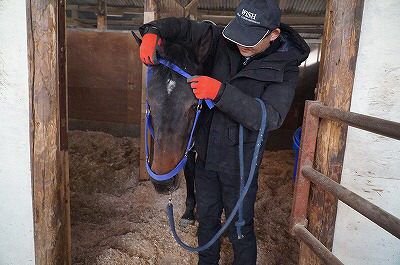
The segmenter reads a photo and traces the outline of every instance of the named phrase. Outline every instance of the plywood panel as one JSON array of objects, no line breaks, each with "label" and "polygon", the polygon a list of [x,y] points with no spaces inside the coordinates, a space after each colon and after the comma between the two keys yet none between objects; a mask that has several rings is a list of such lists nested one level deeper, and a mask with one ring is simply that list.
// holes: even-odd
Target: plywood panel
[{"label": "plywood panel", "polygon": [[97,121],[131,124],[140,124],[141,79],[142,69],[141,63],[139,59],[139,50],[137,45],[132,36],[129,32],[109,32],[87,31],[67,30],[68,56],[67,60],[68,78],[68,90],[69,118]]}]

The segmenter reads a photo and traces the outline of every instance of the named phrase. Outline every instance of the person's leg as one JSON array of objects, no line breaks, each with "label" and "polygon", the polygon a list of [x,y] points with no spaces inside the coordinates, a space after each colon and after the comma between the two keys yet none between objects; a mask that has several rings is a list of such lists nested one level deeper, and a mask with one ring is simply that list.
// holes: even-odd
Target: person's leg
[{"label": "person's leg", "polygon": [[[223,206],[222,205],[221,193],[219,181],[217,172],[211,171],[207,171],[204,167],[204,162],[197,158],[196,164],[195,177],[195,186],[196,190],[195,194],[197,206],[196,218],[199,224],[198,231],[198,238],[199,246],[205,245],[207,243],[211,240],[221,227],[221,222],[220,220]],[[220,242],[218,239],[210,248],[199,253],[199,265],[214,265],[218,264],[220,256]]]},{"label": "person's leg", "polygon": [[[242,226],[241,230],[243,237],[242,239],[238,239],[237,231],[235,223],[238,219],[238,214],[236,214],[228,229],[229,237],[230,240],[233,245],[234,253],[234,265],[255,265],[256,263],[257,252],[256,239],[254,232],[254,204],[256,199],[256,195],[258,187],[257,181],[258,177],[258,173],[256,173],[249,189],[243,202],[243,218],[245,222],[244,226]],[[233,175],[235,176],[220,173],[220,177],[222,189],[222,194],[223,202],[226,218],[228,218],[236,204],[239,198],[240,184],[240,179],[239,175]]]}]

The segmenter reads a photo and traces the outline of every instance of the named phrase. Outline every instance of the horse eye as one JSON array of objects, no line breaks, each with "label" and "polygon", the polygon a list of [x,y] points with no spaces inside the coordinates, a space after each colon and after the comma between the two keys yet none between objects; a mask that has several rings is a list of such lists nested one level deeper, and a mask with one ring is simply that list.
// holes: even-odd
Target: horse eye
[{"label": "horse eye", "polygon": [[193,104],[190,108],[191,109],[197,108],[197,104]]}]

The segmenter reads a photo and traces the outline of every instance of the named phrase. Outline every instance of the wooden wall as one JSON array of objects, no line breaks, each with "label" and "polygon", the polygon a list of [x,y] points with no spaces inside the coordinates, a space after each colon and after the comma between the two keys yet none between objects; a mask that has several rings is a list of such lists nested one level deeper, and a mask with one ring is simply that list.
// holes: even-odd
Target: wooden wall
[{"label": "wooden wall", "polygon": [[68,51],[67,64],[68,86],[68,96],[69,118],[72,119],[140,125],[140,108],[142,65],[139,59],[139,49],[130,32],[109,32],[74,30],[67,30],[67,39]]}]

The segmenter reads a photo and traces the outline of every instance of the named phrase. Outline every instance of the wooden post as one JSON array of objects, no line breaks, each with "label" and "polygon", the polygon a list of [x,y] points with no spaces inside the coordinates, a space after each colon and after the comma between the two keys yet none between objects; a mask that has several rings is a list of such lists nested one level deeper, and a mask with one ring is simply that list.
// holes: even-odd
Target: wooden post
[{"label": "wooden post", "polygon": [[71,18],[74,19],[78,19],[79,10],[79,6],[77,5],[70,5],[69,8],[71,11]]},{"label": "wooden post", "polygon": [[[35,245],[35,256],[36,264],[54,264],[67,265],[71,264],[70,247],[69,197],[68,174],[68,151],[60,144],[61,129],[66,130],[66,124],[62,124],[60,116],[64,112],[60,108],[59,103],[64,94],[58,89],[67,85],[59,83],[65,82],[65,62],[59,63],[59,55],[65,59],[65,27],[59,27],[59,23],[64,25],[65,15],[65,1],[49,0],[32,0],[27,2],[28,16],[28,45],[30,96],[31,149],[34,223]],[[63,71],[60,79],[60,71]],[[60,11],[60,22],[59,19],[59,7]]]},{"label": "wooden post", "polygon": [[61,207],[65,207],[64,211],[65,215],[65,244],[64,248],[66,248],[66,264],[71,265],[72,263],[72,245],[71,234],[70,211],[69,165],[68,144],[68,107],[67,62],[66,24],[66,0],[59,0],[58,13],[58,64],[59,80],[58,99],[59,107],[58,105],[59,114],[58,112],[59,132],[59,147],[60,161],[59,166],[63,182],[61,182],[61,197],[63,198],[64,202]]},{"label": "wooden post", "polygon": [[58,10],[58,50],[59,88],[58,92],[59,108],[60,125],[59,136],[59,150],[68,150],[68,134],[67,136],[68,127],[67,94],[66,57],[66,35],[65,31],[66,27],[66,11],[65,0],[60,0]]},{"label": "wooden post", "polygon": [[[156,19],[172,16],[185,17],[193,19],[197,18],[197,0],[179,0],[145,0],[144,5],[144,23],[147,23]],[[144,136],[146,104],[146,75],[147,67],[143,65],[142,72],[142,84],[141,107],[141,134],[140,157],[140,180],[148,180],[149,176],[146,169],[146,158],[144,144]],[[147,137],[150,139],[152,137]]]},{"label": "wooden post", "polygon": [[[350,106],[355,70],[361,25],[364,0],[351,0],[347,1],[335,0],[329,0],[327,3],[323,47],[323,58],[321,62],[317,99],[325,105],[349,111]],[[315,168],[335,181],[340,182],[347,132],[347,127],[328,120],[321,120],[319,128],[316,151]],[[334,230],[337,207],[337,200],[330,194],[312,185],[309,204],[308,221],[308,230],[330,250],[332,250]],[[299,264],[305,265],[324,264],[304,243],[300,243],[300,251]]]},{"label": "wooden post", "polygon": [[[147,66],[143,65],[142,68],[142,82],[141,105],[141,118],[140,151],[140,157],[139,180],[149,180],[149,175],[146,168],[146,158],[144,137],[145,135],[145,124],[146,102],[146,78]],[[146,0],[144,3],[144,23],[147,23],[156,19],[156,5],[154,0]],[[149,136],[148,139],[152,139]]]},{"label": "wooden post", "polygon": [[107,0],[98,0],[97,15],[97,29],[100,30],[106,30],[107,28]]},{"label": "wooden post", "polygon": [[198,0],[193,0],[184,7],[184,17],[188,18],[189,19],[196,20],[198,17]]}]

